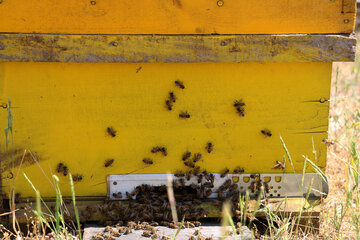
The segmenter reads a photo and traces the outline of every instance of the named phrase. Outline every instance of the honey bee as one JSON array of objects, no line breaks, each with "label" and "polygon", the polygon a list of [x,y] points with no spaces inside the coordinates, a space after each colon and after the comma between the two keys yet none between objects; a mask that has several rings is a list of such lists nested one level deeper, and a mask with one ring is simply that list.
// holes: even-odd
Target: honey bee
[{"label": "honey bee", "polygon": [[223,178],[229,173],[229,169],[226,169],[222,171],[220,177]]},{"label": "honey bee", "polygon": [[245,104],[242,99],[238,100],[235,100],[233,106],[237,108],[237,107],[241,107],[245,106]]},{"label": "honey bee", "polygon": [[197,176],[200,172],[200,167],[198,166],[194,168],[193,172],[194,176]]},{"label": "honey bee", "polygon": [[107,167],[111,166],[114,162],[114,159],[109,159],[105,161],[104,166]]},{"label": "honey bee", "polygon": [[272,169],[283,169],[284,171],[285,167],[285,164],[279,161],[276,161],[276,163],[273,167]]},{"label": "honey bee", "polygon": [[192,175],[192,171],[191,170],[185,174],[186,176],[186,180],[189,181],[190,180]]},{"label": "honey bee", "polygon": [[170,236],[166,235],[162,235],[161,240],[169,240],[170,238]]},{"label": "honey bee", "polygon": [[166,100],[165,103],[168,110],[171,111],[173,106],[170,100]]},{"label": "honey bee", "polygon": [[238,189],[238,185],[235,183],[234,183],[229,187],[230,191],[236,191]]},{"label": "honey bee", "polygon": [[213,188],[214,187],[213,183],[209,182],[207,182],[202,185],[206,188]]},{"label": "honey bee", "polygon": [[270,188],[267,182],[264,182],[264,188],[266,193],[269,193],[270,192]]},{"label": "honey bee", "polygon": [[181,172],[178,172],[174,174],[174,176],[180,178],[185,176],[185,174]]},{"label": "honey bee", "polygon": [[201,153],[195,153],[193,158],[193,162],[195,162],[195,163],[199,161],[200,160],[202,156]]},{"label": "honey bee", "polygon": [[210,176],[210,180],[213,184],[214,183],[215,177],[213,174],[208,175]]},{"label": "honey bee", "polygon": [[184,82],[182,82],[178,80],[176,80],[175,83],[176,86],[182,89],[186,88],[185,87],[183,83]]},{"label": "honey bee", "polygon": [[233,172],[236,174],[239,174],[244,173],[244,169],[239,167],[236,167]]},{"label": "honey bee", "polygon": [[224,189],[227,189],[231,186],[231,182],[232,183],[230,179],[227,179],[222,186]]},{"label": "honey bee", "polygon": [[110,240],[114,240],[117,239],[113,236],[109,234],[105,234],[107,235],[104,235],[104,239]]},{"label": "honey bee", "polygon": [[123,234],[126,235],[130,233],[132,233],[132,229],[130,228],[125,228],[125,230]]},{"label": "honey bee", "polygon": [[263,186],[262,182],[261,181],[257,183],[256,188],[259,192],[260,191],[262,186]]},{"label": "honey bee", "polygon": [[168,152],[167,154],[167,149],[165,147],[161,147],[160,150],[160,152],[162,152],[164,156],[167,156]]},{"label": "honey bee", "polygon": [[169,227],[175,229],[177,228],[177,225],[176,224],[172,222],[172,223],[169,224]]},{"label": "honey bee", "polygon": [[151,153],[156,153],[161,151],[161,148],[158,146],[154,147],[153,147],[151,151]]},{"label": "honey bee", "polygon": [[191,152],[188,151],[184,153],[182,157],[183,162],[184,161],[190,158],[191,156]]},{"label": "honey bee", "polygon": [[251,173],[250,178],[255,179],[260,179],[260,174],[252,174]]},{"label": "honey bee", "polygon": [[245,109],[241,107],[239,107],[235,109],[238,111],[236,112],[240,115],[238,116],[244,117],[245,115]]},{"label": "honey bee", "polygon": [[203,178],[203,176],[204,175],[200,174],[196,177],[198,177],[198,183],[201,183]]},{"label": "honey bee", "polygon": [[113,193],[113,197],[116,198],[121,199],[122,197],[122,193],[120,192],[116,193]]},{"label": "honey bee", "polygon": [[120,237],[121,235],[116,229],[112,229],[111,234],[112,236],[116,237]]},{"label": "honey bee", "polygon": [[59,173],[63,171],[63,165],[64,167],[63,163],[59,163],[57,166],[56,171]]},{"label": "honey bee", "polygon": [[268,137],[271,137],[272,135],[271,131],[267,129],[263,129],[265,130],[261,130],[261,132],[264,136]]},{"label": "honey bee", "polygon": [[252,192],[255,192],[256,188],[257,190],[257,185],[255,181],[252,181],[249,188]]},{"label": "honey bee", "polygon": [[181,187],[185,187],[185,181],[182,177],[181,179],[180,177],[179,182],[181,186]]},{"label": "honey bee", "polygon": [[107,132],[111,137],[115,137],[116,135],[116,131],[112,128],[114,127],[109,127],[107,128]]},{"label": "honey bee", "polygon": [[134,227],[135,229],[136,223],[132,221],[131,221],[129,222],[128,222],[126,226],[129,228],[133,229]]},{"label": "honey bee", "polygon": [[333,142],[335,141],[333,141],[329,139],[323,139],[322,142],[328,146],[336,144]]},{"label": "honey bee", "polygon": [[209,154],[210,153],[213,151],[213,144],[210,142],[208,142],[205,148]]},{"label": "honey bee", "polygon": [[132,194],[128,192],[126,192],[126,195],[127,199],[132,199]]},{"label": "honey bee", "polygon": [[185,166],[186,166],[190,168],[194,168],[195,166],[193,162],[191,161],[186,161],[184,162]]},{"label": "honey bee", "polygon": [[174,189],[176,189],[180,186],[179,185],[176,181],[172,181],[172,185]]},{"label": "honey bee", "polygon": [[68,168],[65,166],[63,166],[63,175],[66,176],[68,175]]},{"label": "honey bee", "polygon": [[82,175],[76,174],[77,175],[72,176],[74,182],[78,182],[82,181],[83,177]]},{"label": "honey bee", "polygon": [[176,102],[176,98],[173,92],[170,92],[169,95],[169,100],[174,103]]},{"label": "honey bee", "polygon": [[182,119],[186,119],[190,118],[190,114],[187,112],[181,112],[179,115],[180,118]]},{"label": "honey bee", "polygon": [[153,161],[149,158],[145,158],[142,160],[145,164],[149,165],[153,164]]}]

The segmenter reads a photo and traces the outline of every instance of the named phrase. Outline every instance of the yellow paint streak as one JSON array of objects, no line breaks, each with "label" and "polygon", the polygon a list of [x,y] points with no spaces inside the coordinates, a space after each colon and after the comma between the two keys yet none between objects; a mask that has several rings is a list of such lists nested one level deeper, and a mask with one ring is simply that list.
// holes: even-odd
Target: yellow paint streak
[{"label": "yellow paint streak", "polygon": [[[296,173],[302,171],[305,154],[324,170],[326,159],[326,148],[320,141],[327,136],[328,114],[328,103],[310,102],[329,97],[331,63],[177,63],[115,64],[99,63],[92,64],[72,63],[0,63],[0,101],[6,102],[10,97],[13,107],[14,145],[9,147],[16,149],[28,149],[38,154],[40,166],[50,179],[58,163],[65,163],[73,174],[83,174],[83,181],[76,184],[77,196],[106,196],[106,174],[145,173],[164,173],[187,169],[180,158],[185,151],[200,152],[204,158],[198,165],[210,172],[219,172],[226,167],[233,169],[238,166],[243,167],[247,173],[266,172],[281,172],[272,168],[276,161],[282,161],[284,153],[279,137],[282,136],[292,156]],[[34,195],[33,191],[22,175],[24,171],[44,196],[53,197],[55,192],[37,164],[24,166],[16,182],[16,191],[25,196]],[[238,117],[232,104],[235,99],[242,99],[246,104],[246,117]],[[166,110],[165,101],[171,90],[178,97],[172,111]],[[167,157],[150,153],[151,148],[157,145],[164,145],[168,151]],[[4,129],[7,125],[7,111],[0,109],[0,127]],[[63,195],[70,195],[68,178],[61,177]],[[155,164],[145,168],[141,160],[145,157],[151,157]],[[214,144],[214,152],[207,154],[204,147],[209,140]],[[105,131],[110,125],[118,132],[113,139]],[[185,90],[176,88],[174,82],[177,78],[184,82]],[[112,167],[104,168],[104,161],[110,158],[116,159]],[[178,117],[180,111],[188,111],[191,117],[185,120]],[[264,137],[260,131],[266,128],[272,132],[272,137]],[[5,152],[5,135],[1,133],[1,151]],[[319,159],[314,161],[312,139]],[[4,192],[8,191],[9,182],[4,179]],[[294,172],[288,162],[285,172]],[[306,172],[315,172],[310,166]]]},{"label": "yellow paint streak", "polygon": [[214,34],[277,34],[300,33],[349,33],[353,31],[356,8],[356,0],[337,1],[323,0],[290,0],[286,1],[264,0],[254,2],[246,0],[225,1],[222,7],[217,6],[217,0],[187,0],[175,1],[171,0],[161,1],[146,0],[128,1],[123,0],[111,1],[102,0],[88,1],[70,0],[64,1],[38,0],[7,0],[0,3],[0,32],[40,33],[103,34]]}]

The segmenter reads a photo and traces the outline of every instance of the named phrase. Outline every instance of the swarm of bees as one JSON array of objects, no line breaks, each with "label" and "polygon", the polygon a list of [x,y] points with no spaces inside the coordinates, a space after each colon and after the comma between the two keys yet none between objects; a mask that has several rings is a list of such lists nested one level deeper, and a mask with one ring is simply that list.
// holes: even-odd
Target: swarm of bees
[{"label": "swarm of bees", "polygon": [[59,173],[61,173],[65,176],[69,175],[68,174],[68,170],[67,165],[66,167],[63,163],[59,163],[57,166],[56,171]]},{"label": "swarm of bees", "polygon": [[245,115],[245,104],[242,99],[238,100],[235,100],[233,104],[233,105],[235,108],[237,113],[240,117],[244,117]]}]

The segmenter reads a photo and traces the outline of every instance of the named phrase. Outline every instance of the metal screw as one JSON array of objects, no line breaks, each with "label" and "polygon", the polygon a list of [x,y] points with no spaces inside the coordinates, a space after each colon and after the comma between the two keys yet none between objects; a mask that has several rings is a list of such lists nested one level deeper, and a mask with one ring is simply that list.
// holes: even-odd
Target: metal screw
[{"label": "metal screw", "polygon": [[323,97],[319,99],[319,100],[320,103],[324,103],[328,100],[327,99]]},{"label": "metal screw", "polygon": [[346,24],[347,24],[351,21],[349,19],[345,19],[344,22]]},{"label": "metal screw", "polygon": [[115,181],[114,180],[113,185],[117,185],[117,182]]},{"label": "metal screw", "polygon": [[217,5],[220,7],[221,7],[225,4],[224,3],[222,0],[218,0],[220,1],[217,1]]},{"label": "metal screw", "polygon": [[90,1],[91,5],[96,5],[96,1]]}]

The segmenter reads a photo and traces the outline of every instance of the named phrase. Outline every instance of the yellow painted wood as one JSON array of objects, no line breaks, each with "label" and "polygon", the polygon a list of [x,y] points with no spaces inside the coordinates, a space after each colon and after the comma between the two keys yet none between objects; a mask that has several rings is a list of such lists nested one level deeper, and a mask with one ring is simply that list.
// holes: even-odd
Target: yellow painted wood
[{"label": "yellow painted wood", "polygon": [[[277,160],[282,161],[284,153],[279,137],[282,136],[291,154],[296,172],[302,172],[305,154],[323,170],[326,163],[326,146],[320,141],[327,137],[328,115],[328,101],[321,103],[320,99],[329,99],[331,63],[155,63],[134,64],[126,63],[107,64],[103,63],[0,63],[0,100],[3,105],[11,98],[13,119],[13,140],[9,144],[9,153],[6,157],[5,135],[1,132],[2,169],[9,165],[19,165],[24,148],[35,152],[42,170],[28,155],[25,159],[16,182],[16,191],[25,197],[35,194],[21,173],[25,172],[44,197],[53,197],[56,193],[42,171],[51,179],[59,162],[65,163],[73,174],[83,174],[83,181],[76,183],[76,193],[80,196],[106,196],[106,174],[146,173],[164,173],[187,169],[180,158],[185,151],[201,152],[204,158],[198,165],[210,172],[220,172],[226,167],[233,169],[238,166],[243,167],[247,173],[265,172],[282,172],[272,168]],[[246,115],[240,118],[232,105],[235,99],[242,99],[246,104]],[[165,101],[171,90],[178,97],[172,111],[166,110]],[[168,156],[154,155],[150,151],[156,144],[167,147]],[[7,128],[8,116],[7,110],[0,108],[0,128]],[[68,177],[60,176],[63,195],[70,195]],[[12,175],[5,171],[3,175],[3,190],[6,194],[12,181],[5,178]],[[205,145],[209,140],[215,145],[212,154],[205,153]],[[152,166],[146,168],[141,160],[148,156],[155,161]],[[178,79],[184,82],[185,90],[177,89],[173,82]],[[190,119],[179,119],[180,111],[186,111],[191,115]],[[106,168],[103,163],[111,157],[115,160],[113,166]],[[112,126],[117,132],[113,139],[105,130]],[[264,137],[260,131],[266,128],[272,132],[272,137]],[[291,165],[287,163],[286,172],[293,172]],[[317,153],[317,160],[313,155],[313,142]],[[315,171],[309,166],[307,172]],[[14,176],[18,169],[12,169]]]},{"label": "yellow painted wood", "polygon": [[68,35],[34,34],[0,34],[0,62],[38,62],[131,62],[320,62],[343,61],[354,61],[356,40],[354,37],[341,35],[306,35],[302,34],[288,35],[224,35],[214,36],[192,35],[100,35]]},{"label": "yellow painted wood", "polygon": [[[0,6],[0,32],[33,33],[109,34],[277,34],[300,33],[349,33],[353,31],[356,8],[356,0],[290,0],[286,1],[264,0],[254,2],[246,0],[169,0],[163,1],[143,0],[131,1],[119,0],[115,1],[97,0],[70,0],[64,1],[38,0],[2,0]],[[220,8],[218,2],[223,3]]]}]

